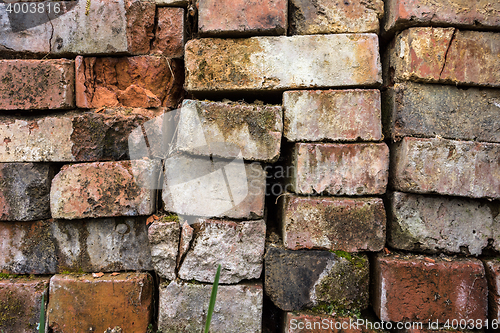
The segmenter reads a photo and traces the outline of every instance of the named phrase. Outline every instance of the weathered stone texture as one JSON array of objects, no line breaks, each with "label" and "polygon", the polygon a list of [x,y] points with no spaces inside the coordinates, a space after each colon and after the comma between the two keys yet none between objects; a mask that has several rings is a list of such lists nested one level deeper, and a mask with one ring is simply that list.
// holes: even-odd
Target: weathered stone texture
[{"label": "weathered stone texture", "polygon": [[394,140],[407,136],[426,137],[440,136],[444,138],[462,140],[473,140],[491,142],[500,142],[500,118],[498,114],[500,110],[500,91],[495,89],[470,88],[466,90],[449,85],[423,84],[408,82],[397,83],[383,94],[385,110],[384,122],[385,136]]},{"label": "weathered stone texture", "polygon": [[384,4],[382,0],[355,1],[333,0],[291,0],[290,25],[290,32],[295,35],[343,33],[364,33],[368,32],[379,33],[379,20],[383,17],[384,11]]},{"label": "weathered stone texture", "polygon": [[87,331],[96,332],[103,332],[109,328],[118,326],[125,332],[145,333],[154,312],[153,307],[153,278],[147,273],[122,273],[115,276],[108,274],[96,279],[90,274],[76,275],[56,275],[51,278],[48,311],[48,319],[49,327],[54,333]]},{"label": "weathered stone texture", "polygon": [[179,58],[183,56],[184,52],[184,38],[185,34],[184,23],[184,8],[160,7],[157,9],[158,13],[157,26],[155,32],[155,37],[153,41],[151,53],[159,54],[171,58]]},{"label": "weathered stone texture", "polygon": [[467,258],[448,260],[436,257],[430,258],[425,258],[412,255],[401,255],[393,254],[389,256],[379,255],[374,259],[374,285],[372,301],[375,312],[382,321],[413,321],[426,322],[430,320],[438,320],[442,323],[451,318],[459,320],[464,319],[485,320],[487,316],[487,298],[488,290],[484,267],[480,260]]},{"label": "weathered stone texture", "polygon": [[151,224],[148,229],[148,234],[151,252],[152,263],[155,271],[163,278],[170,280],[175,279],[176,262],[179,250],[180,227],[177,221],[168,222],[158,221]]},{"label": "weathered stone texture", "polygon": [[337,252],[342,256],[326,251],[308,251],[304,250],[294,251],[286,250],[273,247],[268,247],[265,257],[265,289],[266,293],[277,307],[285,311],[297,311],[304,308],[311,308],[318,305],[325,304],[332,305],[334,309],[364,309],[368,307],[368,295],[369,267],[368,258],[364,255],[351,255],[343,251]]},{"label": "weathered stone texture", "polygon": [[186,77],[186,89],[193,92],[216,91],[236,91],[279,90],[303,88],[330,87],[374,86],[381,83],[381,68],[378,50],[378,37],[374,34],[332,34],[332,35],[261,37],[254,37],[246,39],[216,39],[208,38],[191,40],[186,44],[185,53]]},{"label": "weathered stone texture", "polygon": [[322,249],[335,251],[339,250],[348,252],[371,251],[381,251],[385,243],[386,216],[383,201],[379,198],[342,198],[320,197],[303,197],[287,194],[281,197],[281,225],[283,242],[286,248],[293,250],[302,249]]},{"label": "weathered stone texture", "polygon": [[97,217],[127,216],[146,215],[152,214],[155,206],[154,184],[158,181],[159,161],[139,160],[135,161],[105,162],[65,165],[53,179],[50,196],[51,217],[63,219],[73,219]]},{"label": "weathered stone texture", "polygon": [[484,263],[488,280],[489,294],[489,318],[491,321],[495,320],[500,321],[500,258],[485,260]]},{"label": "weathered stone texture", "polygon": [[313,90],[287,91],[283,93],[284,123],[284,136],[290,141],[320,141],[324,140],[341,141],[380,141],[382,137],[381,110],[380,92],[376,90]]},{"label": "weathered stone texture", "polygon": [[66,59],[54,59],[50,60],[0,60],[0,110],[64,109],[74,108],[75,104],[74,82],[75,78],[74,61]]},{"label": "weathered stone texture", "polygon": [[[178,332],[195,333],[201,332],[205,326],[206,314],[209,304],[212,285],[191,284],[174,281],[168,284],[164,283],[160,285],[159,306],[159,329],[165,333],[174,333]],[[219,285],[213,314],[209,331],[216,332],[239,333],[243,332],[256,333],[261,333],[263,296],[262,283],[246,283],[235,285]]]},{"label": "weathered stone texture", "polygon": [[500,154],[500,144],[463,141],[456,141],[437,138],[429,139],[411,138],[407,137],[396,143],[391,151],[391,169],[393,173],[391,180],[393,188],[399,191],[418,193],[437,193],[447,195],[465,196],[475,198],[500,198],[500,166],[498,162]]},{"label": "weathered stone texture", "polygon": [[385,143],[373,144],[358,144],[296,143],[292,153],[293,173],[291,178],[292,191],[298,194],[307,194],[324,193],[332,195],[360,195],[381,194],[385,193],[388,180],[389,158],[389,149]]}]

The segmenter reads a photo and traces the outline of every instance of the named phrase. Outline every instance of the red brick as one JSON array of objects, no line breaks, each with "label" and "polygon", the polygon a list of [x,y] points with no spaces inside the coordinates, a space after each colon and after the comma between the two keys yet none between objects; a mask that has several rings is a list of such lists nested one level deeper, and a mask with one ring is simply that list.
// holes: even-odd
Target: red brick
[{"label": "red brick", "polygon": [[76,62],[76,79],[75,83],[77,108],[95,108],[104,106],[113,107],[119,106],[132,107],[177,107],[182,91],[182,80],[183,74],[182,61],[152,56],[145,56],[110,58],[82,57],[77,55]]},{"label": "red brick", "polygon": [[75,275],[56,275],[51,278],[48,311],[49,326],[54,333],[65,332],[103,332],[107,329],[119,326],[125,332],[146,333],[153,313],[153,278],[147,273],[122,273],[115,276],[108,274],[96,279],[91,274]]},{"label": "red brick", "polygon": [[74,94],[74,85],[75,73],[73,60],[63,59],[56,59],[52,60],[0,60],[0,109],[9,110],[54,109],[68,109],[75,107]]},{"label": "red brick", "polygon": [[500,166],[498,162],[500,155],[500,144],[449,140],[437,138],[430,139],[410,138],[404,138],[392,148],[391,169],[393,173],[391,180],[393,186],[397,191],[420,193],[437,193],[447,195],[463,196],[477,198],[485,197],[490,198],[500,198]]},{"label": "red brick", "polygon": [[397,35],[389,49],[389,58],[390,66],[384,66],[385,70],[395,77],[388,80],[441,83],[461,85],[475,85],[495,87],[500,87],[500,59],[498,55],[500,51],[500,34],[490,32],[468,31],[460,31],[454,28],[410,28]]},{"label": "red brick", "polygon": [[356,144],[296,143],[292,154],[293,166],[293,172],[291,182],[292,191],[298,194],[309,194],[324,193],[332,195],[360,195],[381,194],[385,193],[388,180],[389,158],[389,149],[385,143],[373,144]]},{"label": "red brick", "polygon": [[392,254],[388,256],[378,255],[374,260],[374,284],[372,302],[375,312],[380,319],[386,321],[404,321],[425,322],[438,320],[442,323],[449,319],[462,319],[485,320],[487,316],[487,283],[484,268],[481,261],[467,258],[450,260],[434,257],[430,258],[421,256],[397,254]]},{"label": "red brick", "polygon": [[46,303],[48,299],[48,295],[47,291],[49,283],[49,277],[17,277],[15,278],[0,278],[0,330],[4,333],[25,333],[39,331],[36,329],[39,322],[42,299],[42,294]]},{"label": "red brick", "polygon": [[184,8],[164,7],[160,7],[157,9],[158,13],[158,20],[151,52],[159,54],[169,58],[179,58],[183,56],[184,50],[184,37],[185,33],[184,26]]},{"label": "red brick", "polygon": [[323,249],[335,251],[339,250],[348,252],[369,251],[380,251],[384,247],[385,241],[386,216],[383,201],[379,198],[342,198],[320,197],[303,197],[287,194],[281,197],[281,216],[282,236],[285,247],[292,250],[303,249]]},{"label": "red brick", "polygon": [[500,257],[495,259],[485,260],[484,263],[488,280],[489,290],[489,317],[490,321],[497,320],[498,324],[500,321]]},{"label": "red brick", "polygon": [[[374,321],[369,323],[363,319],[344,317],[339,317],[324,315],[297,313],[287,312],[285,316],[285,322],[284,333],[375,333],[386,332],[376,329],[371,329],[376,325]],[[376,323],[380,325],[380,322]]]}]

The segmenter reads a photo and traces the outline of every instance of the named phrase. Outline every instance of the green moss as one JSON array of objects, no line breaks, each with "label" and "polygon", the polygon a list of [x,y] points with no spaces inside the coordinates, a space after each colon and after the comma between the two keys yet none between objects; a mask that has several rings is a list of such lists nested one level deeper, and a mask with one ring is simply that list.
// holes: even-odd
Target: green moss
[{"label": "green moss", "polygon": [[170,214],[163,216],[161,219],[162,222],[179,222],[179,216],[176,214]]},{"label": "green moss", "polygon": [[331,251],[334,253],[339,257],[345,258],[357,268],[360,269],[364,268],[366,265],[367,259],[361,256],[354,254],[354,255],[350,253],[343,251],[337,250],[339,251]]},{"label": "green moss", "polygon": [[23,304],[21,300],[12,295],[12,291],[9,291],[7,294],[5,299],[0,299],[0,327],[9,327],[13,325],[18,318],[24,315]]},{"label": "green moss", "polygon": [[0,273],[0,280],[3,279],[10,279],[22,277],[21,275],[13,274],[4,273]]}]

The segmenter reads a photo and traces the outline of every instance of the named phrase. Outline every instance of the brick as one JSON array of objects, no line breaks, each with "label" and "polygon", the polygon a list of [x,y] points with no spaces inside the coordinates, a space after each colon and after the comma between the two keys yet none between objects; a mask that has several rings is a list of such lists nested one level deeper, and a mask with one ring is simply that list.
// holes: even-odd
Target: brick
[{"label": "brick", "polygon": [[153,2],[157,4],[157,6],[184,6],[188,5],[188,0],[153,0]]},{"label": "brick", "polygon": [[264,220],[250,221],[238,221],[199,219],[192,226],[195,230],[192,244],[186,253],[184,259],[180,264],[179,275],[180,279],[213,283],[218,265],[222,264],[219,283],[237,283],[243,280],[258,279],[261,275],[263,264],[264,249],[265,245],[266,225]]},{"label": "brick", "polygon": [[496,2],[486,1],[480,1],[472,2],[465,0],[446,0],[434,1],[412,0],[391,0],[385,2],[386,10],[386,18],[383,30],[391,32],[413,26],[453,26],[471,29],[498,29],[500,26],[500,19],[497,14],[500,10],[500,4]]},{"label": "brick", "polygon": [[158,13],[157,26],[155,32],[155,37],[153,40],[151,52],[172,58],[181,58],[184,53],[184,38],[185,34],[184,19],[184,8],[164,7],[160,7],[157,9]]},{"label": "brick", "polygon": [[19,163],[0,163],[0,221],[28,221],[46,218],[50,218],[50,207],[48,202],[49,198],[51,182],[53,175],[53,168],[47,164]]},{"label": "brick", "polygon": [[[338,34],[334,35],[262,37],[254,37],[247,39],[216,39],[208,38],[191,40],[186,43],[185,52],[186,80],[185,88],[192,92],[219,91],[234,91],[279,90],[303,88],[369,86],[375,86],[381,83],[381,69],[378,51],[378,37],[374,34],[349,35]],[[316,59],[328,59],[320,61]]]},{"label": "brick", "polygon": [[310,308],[320,305],[330,305],[335,310],[342,309],[346,310],[363,309],[368,308],[368,295],[369,267],[368,258],[364,255],[352,255],[341,251],[337,254],[327,251],[315,251],[307,250],[291,251],[269,246],[264,257],[265,267],[265,292],[277,307],[285,311],[296,311],[306,308]]},{"label": "brick", "polygon": [[376,314],[382,321],[408,321],[423,322],[439,320],[440,324],[449,319],[464,319],[485,320],[487,313],[487,284],[483,265],[479,260],[466,258],[449,261],[436,257],[426,259],[422,256],[393,254],[388,256],[378,255],[374,260],[374,284],[372,302]]},{"label": "brick", "polygon": [[488,281],[489,293],[488,295],[489,299],[489,317],[490,321],[497,320],[497,324],[500,319],[500,259],[496,258],[483,261]]},{"label": "brick", "polygon": [[138,128],[148,120],[163,113],[165,109],[136,109],[113,108],[103,110],[99,112],[74,112],[60,113],[48,116],[15,117],[0,116],[0,161],[5,162],[55,162],[119,160],[129,158],[128,138],[134,129]]},{"label": "brick", "polygon": [[280,221],[283,241],[285,247],[292,250],[303,249],[319,249],[350,252],[369,251],[381,251],[385,244],[385,232],[386,218],[384,205],[381,198],[343,198],[321,197],[302,197],[286,193],[282,198],[280,203],[281,217]]},{"label": "brick", "polygon": [[470,88],[466,90],[447,85],[427,84],[421,84],[409,82],[397,83],[383,95],[385,110],[385,136],[395,141],[405,136],[428,137],[434,137],[438,135],[444,138],[460,140],[473,140],[491,142],[500,142],[499,122],[498,113],[500,106],[500,91],[494,89]]},{"label": "brick", "polygon": [[[451,328],[445,328],[440,324],[445,324],[436,322],[438,321],[433,321],[425,323],[412,323],[406,325],[412,325],[412,328],[404,329],[397,329],[392,332],[399,333],[477,333],[484,332],[484,329],[470,330],[465,329],[463,330],[452,329],[451,319],[448,323]],[[478,322],[477,327],[482,327]],[[420,328],[419,324],[423,324]],[[462,327],[468,325],[462,325]],[[440,326],[443,329],[439,329]],[[477,324],[475,322],[474,326]],[[482,324],[485,326],[485,323]],[[454,326],[460,326],[459,325]]]},{"label": "brick", "polygon": [[[188,333],[199,333],[205,328],[206,313],[209,303],[212,286],[210,285],[184,283],[177,280],[169,283],[161,283],[159,291],[159,310],[158,329],[165,333],[183,332]],[[261,283],[247,283],[235,285],[219,285],[217,297],[209,331],[216,332],[238,333],[243,332],[261,333],[263,292]]]},{"label": "brick", "polygon": [[397,35],[388,50],[390,66],[383,66],[389,73],[388,80],[397,82],[406,81],[440,83],[459,85],[474,85],[494,87],[500,87],[500,60],[497,56],[500,52],[500,34],[491,32],[463,31],[453,28],[433,28],[410,28]]},{"label": "brick", "polygon": [[153,314],[153,278],[147,273],[122,273],[115,276],[107,274],[99,278],[95,278],[88,274],[78,275],[56,275],[51,278],[48,311],[49,315],[48,319],[49,327],[54,333],[63,332],[75,332],[82,331],[103,332],[109,327],[119,326],[124,332],[146,333],[151,318]]},{"label": "brick", "polygon": [[373,327],[380,327],[381,323],[380,322],[376,323],[364,318],[358,321],[358,318],[348,317],[341,317],[326,315],[311,314],[291,312],[287,312],[285,315],[284,326],[284,333],[341,333],[345,332],[354,333],[375,333],[386,332],[385,330],[373,329]]},{"label": "brick", "polygon": [[282,35],[286,34],[287,28],[287,20],[288,4],[286,0],[239,0],[235,1],[199,0],[198,7],[199,18],[198,19],[199,33],[204,36],[228,36],[269,35]]},{"label": "brick", "polygon": [[182,63],[178,60],[171,60],[166,58],[154,56],[144,56],[109,58],[85,57],[77,56],[75,61],[76,71],[75,91],[77,107],[81,108],[116,107],[120,106],[131,107],[143,107],[147,108],[164,106],[165,107],[177,107],[182,93]]},{"label": "brick", "polygon": [[13,274],[52,274],[66,271],[107,272],[126,270],[152,270],[151,255],[148,239],[145,218],[107,218],[69,221],[65,220],[50,220],[12,223],[6,222],[0,222],[0,271]]},{"label": "brick", "polygon": [[284,123],[284,136],[290,141],[320,141],[324,140],[341,141],[382,141],[381,109],[380,92],[376,90],[356,90],[319,90],[309,91],[305,90],[295,91],[287,91],[283,93]]},{"label": "brick", "polygon": [[259,163],[244,164],[241,159],[235,159],[229,162],[224,159],[196,157],[183,155],[176,155],[165,160],[165,174],[162,195],[165,210],[184,215],[190,215],[206,217],[225,217],[237,219],[255,219],[264,217],[264,205],[266,190],[266,174]]},{"label": "brick", "polygon": [[0,60],[0,76],[2,84],[0,87],[0,109],[7,110],[55,109],[67,109],[75,107],[74,92],[74,80],[75,76],[74,65],[74,61],[66,59],[53,59],[49,60]]},{"label": "brick", "polygon": [[499,248],[498,239],[494,238],[493,230],[498,229],[500,225],[494,222],[492,209],[482,201],[431,196],[393,192],[390,196],[388,227],[388,242],[390,246],[397,249],[413,251],[421,251],[431,253],[438,253],[442,252],[480,255],[489,244],[489,240],[493,240],[495,247]]},{"label": "brick", "polygon": [[474,198],[500,198],[500,168],[498,161],[500,154],[500,144],[449,140],[438,138],[429,139],[411,138],[404,138],[391,149],[391,169],[394,173],[391,179],[393,188],[398,191],[417,193],[436,193],[446,195],[464,196]]},{"label": "brick", "polygon": [[17,277],[10,279],[0,278],[0,307],[1,311],[0,324],[0,329],[5,333],[25,333],[37,331],[37,324],[39,323],[42,298],[42,294],[47,302],[49,279],[48,277]]},{"label": "brick", "polygon": [[344,33],[364,33],[368,32],[379,33],[379,20],[382,19],[384,12],[384,4],[382,0],[357,1],[329,0],[292,0],[290,4],[291,8],[290,13],[290,30],[293,35]]},{"label": "brick", "polygon": [[[283,123],[281,106],[256,105],[241,103],[212,102],[189,100],[183,100],[181,112],[181,119],[179,123],[177,142],[178,149],[197,155],[213,155],[228,158],[233,158],[241,152],[241,157],[246,160],[254,160],[268,162],[274,162],[279,158]],[[202,128],[204,135],[204,145],[200,146],[199,133]],[[226,149],[219,147],[221,143],[233,146]]]},{"label": "brick", "polygon": [[179,249],[180,226],[178,221],[173,221],[169,222],[163,221],[157,221],[159,222],[154,222],[149,226],[148,231],[149,242],[151,249],[151,258],[154,269],[157,274],[163,278],[170,280],[174,280],[176,277],[176,265]]},{"label": "brick", "polygon": [[153,189],[158,177],[159,162],[153,161],[140,160],[138,161],[98,162],[81,164],[65,165],[53,179],[50,196],[52,218],[69,219],[100,217],[149,215],[153,213],[155,205],[155,194]]},{"label": "brick", "polygon": [[0,4],[0,17],[4,17],[6,24],[0,38],[0,50],[10,52],[25,52],[29,53],[62,55],[73,54],[143,54],[148,53],[153,33],[155,14],[155,6],[153,2],[138,0],[119,0],[111,2],[104,0],[95,0],[90,3],[89,15],[82,15],[86,10],[86,2],[66,1],[57,2],[61,11],[56,14],[54,4],[50,9],[47,5],[44,12],[30,13],[25,16],[9,15],[6,4]]},{"label": "brick", "polygon": [[362,195],[381,194],[385,193],[388,180],[389,156],[389,149],[385,143],[374,144],[370,143],[361,144],[296,143],[292,155],[293,173],[291,177],[291,185],[292,191],[298,194],[313,194],[348,195]]}]

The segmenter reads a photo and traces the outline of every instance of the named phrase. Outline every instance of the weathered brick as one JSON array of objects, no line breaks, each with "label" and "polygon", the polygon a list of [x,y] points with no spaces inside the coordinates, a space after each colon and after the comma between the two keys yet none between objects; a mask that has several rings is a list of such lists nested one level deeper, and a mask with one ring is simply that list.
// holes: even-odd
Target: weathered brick
[{"label": "weathered brick", "polygon": [[153,278],[147,273],[122,273],[115,276],[107,274],[99,278],[95,278],[88,274],[78,275],[56,275],[51,278],[50,283],[48,314],[48,323],[54,333],[65,332],[79,332],[84,331],[103,332],[110,327],[112,328],[118,326],[125,332],[145,333],[154,312],[153,305]]},{"label": "weathered brick", "polygon": [[303,249],[313,249],[339,250],[348,252],[371,251],[381,251],[385,243],[385,232],[386,218],[384,205],[381,198],[342,198],[320,197],[304,197],[288,194],[281,197],[281,225],[283,242],[285,247],[292,250]]},{"label": "weathered brick", "polygon": [[498,29],[500,26],[500,17],[497,15],[500,10],[500,3],[492,1],[486,1],[448,0],[431,1],[419,0],[390,0],[385,2],[386,12],[384,30],[392,32],[396,30],[402,30],[410,26],[452,26],[475,29],[479,28]]},{"label": "weathered brick", "polygon": [[373,86],[381,83],[381,68],[378,51],[378,37],[374,34],[338,34],[333,35],[262,37],[254,37],[247,39],[216,39],[208,38],[191,40],[186,43],[185,54],[186,78],[186,89],[193,92],[214,91],[234,91],[279,90],[302,88],[329,87]]},{"label": "weathered brick", "polygon": [[294,311],[326,304],[330,305],[335,309],[364,309],[368,307],[368,298],[369,268],[368,258],[364,255],[354,255],[341,251],[337,254],[327,251],[311,251],[305,250],[293,251],[281,249],[274,247],[268,247],[264,260],[265,264],[265,292],[277,307],[285,311]]},{"label": "weathered brick", "polygon": [[29,333],[37,331],[37,327],[40,317],[42,298],[42,294],[46,303],[48,294],[49,277],[17,277],[12,279],[0,278],[0,307],[1,311],[0,322],[0,330],[5,333]]},{"label": "weathered brick", "polygon": [[389,149],[385,143],[373,144],[369,143],[357,144],[297,143],[292,153],[293,173],[291,177],[291,185],[292,191],[298,194],[307,194],[324,193],[334,195],[360,195],[381,194],[385,193],[388,180],[389,156]]},{"label": "weathered brick", "polygon": [[443,83],[461,85],[475,85],[495,87],[500,87],[500,58],[496,55],[500,54],[500,34],[491,32],[463,31],[453,28],[409,28],[396,36],[388,50],[388,57],[389,65],[383,66],[389,81],[405,81]]},{"label": "weathered brick", "polygon": [[209,36],[222,36],[269,35],[282,35],[286,34],[287,26],[287,20],[288,4],[286,0],[228,0],[224,1],[210,0],[201,0],[198,2],[199,16],[198,23],[200,35]]},{"label": "weathered brick", "polygon": [[222,159],[214,159],[181,155],[176,155],[165,160],[165,174],[162,195],[165,210],[184,215],[190,215],[208,217],[225,217],[239,219],[252,219],[264,217],[264,205],[266,190],[266,174],[259,163],[244,164],[242,160],[235,159],[230,162]]},{"label": "weathered brick", "polygon": [[374,259],[374,285],[372,303],[377,316],[383,321],[408,321],[423,322],[439,320],[442,324],[448,319],[464,319],[485,320],[487,313],[487,285],[484,268],[480,260],[467,258],[448,260],[436,257],[428,258],[412,255],[393,254],[389,256],[379,255]]},{"label": "weathered brick", "polygon": [[222,265],[219,283],[237,283],[245,279],[257,279],[261,276],[265,243],[266,227],[265,220],[249,221],[207,220],[199,219],[192,225],[194,229],[194,239],[183,260],[180,264],[179,277],[185,280],[190,280],[194,279],[198,281],[213,283],[218,265]]},{"label": "weathered brick", "polygon": [[53,179],[50,196],[50,205],[53,218],[68,219],[73,219],[97,217],[128,216],[145,215],[152,214],[155,206],[155,198],[154,185],[157,181],[160,162],[144,160],[137,161],[101,162],[69,165],[65,165]]},{"label": "weathered brick", "polygon": [[391,247],[402,250],[421,251],[432,253],[438,253],[442,252],[471,254],[476,256],[481,254],[482,250],[488,246],[489,240],[494,240],[495,248],[500,249],[500,240],[494,238],[493,230],[500,228],[494,221],[492,209],[482,201],[461,199],[394,192],[390,196],[388,227],[388,241]]},{"label": "weathered brick", "polygon": [[180,227],[179,222],[175,221],[168,222],[161,221],[151,223],[148,229],[148,234],[151,251],[152,262],[154,269],[158,275],[169,280],[174,280],[176,276],[175,271],[179,248]]},{"label": "weathered brick", "polygon": [[188,4],[188,0],[153,0],[153,2],[157,4],[159,6],[185,6]]},{"label": "weathered brick", "polygon": [[41,12],[21,14],[7,13],[7,3],[0,4],[0,17],[5,24],[0,39],[0,50],[8,52],[26,52],[38,54],[55,54],[59,55],[76,54],[143,54],[148,53],[150,46],[150,41],[153,37],[153,31],[155,15],[155,4],[149,1],[137,0],[119,0],[110,2],[105,0],[92,0],[90,4],[90,10],[88,15],[82,15],[86,10],[86,1],[64,1],[56,2],[60,12],[55,14],[56,4],[49,5],[45,2],[45,10]]},{"label": "weathered brick", "polygon": [[290,141],[320,141],[324,140],[343,141],[378,141],[382,139],[381,109],[380,92],[376,90],[357,90],[321,90],[309,91],[305,90],[295,91],[287,91],[283,93],[284,123],[284,136]]},{"label": "weathered brick", "polygon": [[[190,284],[177,281],[172,282],[161,284],[159,292],[159,323],[158,328],[165,333],[183,332],[188,333],[199,333],[205,328],[206,313],[209,303],[212,285]],[[238,333],[242,332],[257,333],[261,332],[263,292],[261,283],[247,283],[235,285],[219,285],[213,314],[209,331],[216,332]]]},{"label": "weathered brick", "polygon": [[103,110],[98,113],[92,111],[88,112],[70,112],[45,116],[25,117],[15,116],[17,117],[0,116],[0,162],[39,162],[46,161],[57,162],[119,160],[129,157],[128,137],[133,130],[138,128],[148,120],[163,113],[166,109],[134,109],[115,108]]},{"label": "weathered brick", "polygon": [[13,223],[0,221],[0,271],[15,274],[51,274],[65,271],[106,272],[125,270],[152,270],[151,255],[145,222],[145,218],[108,218],[104,219],[94,219],[69,221],[65,220],[51,220]]},{"label": "weathered brick", "polygon": [[500,144],[449,140],[438,138],[429,139],[411,138],[407,137],[396,143],[391,151],[391,169],[394,173],[391,178],[392,186],[398,191],[418,193],[437,193],[447,195],[465,196],[475,198],[485,197],[490,198],[500,198],[500,166],[498,162],[500,154]]},{"label": "weathered brick", "polygon": [[66,59],[55,59],[51,60],[0,60],[0,78],[2,84],[0,86],[0,109],[9,110],[56,109],[68,109],[75,106],[74,83],[75,76],[74,61]]},{"label": "weathered brick", "polygon": [[18,163],[0,163],[0,220],[7,221],[28,221],[46,218],[50,218],[50,213],[49,198],[51,182],[53,175],[53,168],[48,164]]},{"label": "weathered brick", "polygon": [[351,333],[377,333],[386,332],[385,330],[373,329],[375,327],[380,327],[382,323],[372,321],[365,318],[361,319],[350,317],[342,317],[326,315],[311,314],[291,312],[287,312],[285,315],[284,326],[284,333],[342,333],[346,332]]},{"label": "weathered brick", "polygon": [[158,11],[157,26],[155,32],[155,37],[153,41],[151,53],[156,53],[171,58],[179,58],[183,56],[184,52],[184,38],[185,34],[184,23],[184,8],[162,7],[157,9]]},{"label": "weathered brick", "polygon": [[489,294],[489,317],[490,321],[496,320],[497,322],[500,321],[500,259],[496,257],[495,259],[485,260],[484,263],[488,280]]},{"label": "weathered brick", "polygon": [[[184,100],[182,106],[177,139],[177,149],[198,155],[213,155],[228,158],[234,158],[240,151],[242,159],[270,162],[275,162],[279,158],[283,123],[281,106],[264,106],[241,103],[207,102],[206,101]],[[234,149],[221,147],[219,145],[224,143],[228,145],[235,145]],[[204,135],[201,146],[199,137],[200,129]]]},{"label": "weathered brick", "polygon": [[177,107],[182,93],[182,62],[161,57],[153,56],[141,56],[112,58],[106,57],[102,58],[77,56],[75,61],[76,71],[75,89],[76,93],[76,106],[82,108],[95,108],[104,106],[113,107],[121,106],[130,107]]},{"label": "weathered brick", "polygon": [[[469,330],[467,329],[453,329],[452,320],[448,321],[449,327],[445,328],[443,327],[445,323],[442,323],[437,321],[433,321],[425,323],[420,322],[410,323],[409,322],[405,323],[410,328],[404,329],[396,329],[390,332],[399,333],[480,333],[485,331],[482,329]],[[485,327],[486,323],[483,322],[483,326],[479,323],[470,324],[469,327]],[[455,327],[460,327],[460,324],[455,321]],[[463,324],[462,320],[462,327],[467,326]],[[490,322],[487,324],[491,326]]]},{"label": "weathered brick", "polygon": [[465,90],[449,85],[423,84],[408,82],[397,83],[383,94],[384,106],[385,136],[394,140],[407,136],[426,137],[434,137],[438,135],[444,138],[463,140],[472,140],[492,142],[500,142],[500,121],[498,114],[500,103],[500,93],[499,89],[471,88]]},{"label": "weathered brick", "polygon": [[292,34],[304,35],[309,34],[353,33],[379,32],[379,20],[383,17],[384,11],[384,4],[382,0],[357,1],[329,0],[291,0],[290,4],[291,8],[290,15],[290,29]]}]

